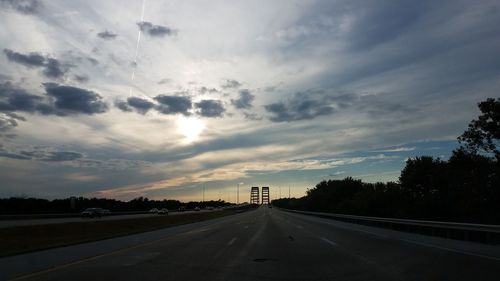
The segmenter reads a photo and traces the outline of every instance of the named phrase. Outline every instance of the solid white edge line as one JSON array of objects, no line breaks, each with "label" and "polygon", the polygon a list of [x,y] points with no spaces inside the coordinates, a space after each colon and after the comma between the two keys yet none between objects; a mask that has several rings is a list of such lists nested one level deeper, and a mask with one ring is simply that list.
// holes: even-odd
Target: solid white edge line
[{"label": "solid white edge line", "polygon": [[321,237],[320,239],[325,242],[331,245],[332,246],[337,246],[337,243],[334,242],[324,237]]},{"label": "solid white edge line", "polygon": [[235,237],[234,237],[225,245],[230,246],[235,242],[237,238]]},{"label": "solid white edge line", "polygon": [[405,242],[419,245],[438,249],[457,253],[461,254],[474,256],[484,258],[500,261],[500,258],[497,257],[480,254],[475,253],[471,252],[454,249],[436,245],[412,240],[404,239],[397,239]]}]

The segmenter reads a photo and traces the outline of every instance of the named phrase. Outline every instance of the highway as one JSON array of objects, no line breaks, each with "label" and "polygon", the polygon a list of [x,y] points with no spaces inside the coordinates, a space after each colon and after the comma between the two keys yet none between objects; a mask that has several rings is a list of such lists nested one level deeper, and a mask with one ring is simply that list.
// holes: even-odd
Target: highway
[{"label": "highway", "polygon": [[[393,231],[354,225],[327,219],[292,213],[263,206],[256,210],[195,224],[182,226],[177,231],[173,228],[167,233],[150,241],[67,263],[31,274],[24,275],[17,280],[228,280],[415,280],[500,280],[500,254],[499,247],[478,245],[473,243],[452,241],[447,244],[438,239],[422,237],[414,234],[403,234]],[[22,257],[16,257],[11,260],[22,261]],[[484,249],[491,251],[486,255]]]}]

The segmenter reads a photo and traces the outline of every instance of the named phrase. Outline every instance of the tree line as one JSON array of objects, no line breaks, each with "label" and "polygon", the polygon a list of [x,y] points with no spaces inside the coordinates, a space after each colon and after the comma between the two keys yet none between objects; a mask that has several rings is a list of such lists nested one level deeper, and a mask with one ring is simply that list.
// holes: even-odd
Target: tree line
[{"label": "tree line", "polygon": [[331,180],[323,181],[307,191],[305,197],[273,200],[273,204],[280,207],[303,210],[373,216],[418,219],[500,224],[500,144],[500,98],[490,98],[478,104],[481,114],[477,119],[471,121],[466,131],[458,139],[461,146],[453,151],[450,158],[446,160],[429,156],[423,156],[408,159],[397,182],[377,183],[366,183],[350,177],[340,180]]},{"label": "tree line", "polygon": [[114,199],[100,198],[95,198],[73,197],[62,199],[57,199],[51,200],[35,198],[13,197],[9,198],[0,198],[0,214],[44,214],[73,213],[80,212],[87,208],[96,207],[107,209],[113,212],[132,211],[146,211],[155,208],[166,208],[170,210],[175,210],[182,206],[188,209],[192,209],[196,207],[204,208],[209,206],[216,207],[226,206],[231,204],[221,200],[214,200],[201,202],[199,201],[182,202],[177,200],[168,199],[160,200],[152,200],[145,197],[140,197],[127,201],[122,201]]}]

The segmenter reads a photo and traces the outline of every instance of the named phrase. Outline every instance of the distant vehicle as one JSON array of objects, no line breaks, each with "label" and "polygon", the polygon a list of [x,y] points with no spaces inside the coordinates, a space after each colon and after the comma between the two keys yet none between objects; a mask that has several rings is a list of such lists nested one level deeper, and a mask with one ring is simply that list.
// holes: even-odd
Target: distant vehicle
[{"label": "distant vehicle", "polygon": [[111,214],[110,210],[106,209],[102,209],[103,216],[104,215],[110,215]]},{"label": "distant vehicle", "polygon": [[[102,217],[106,213],[104,209],[100,208],[86,208],[81,214],[82,217],[87,217],[91,218],[98,217]],[[109,210],[108,211],[109,213]]]},{"label": "distant vehicle", "polygon": [[214,210],[214,207],[212,206],[208,206],[204,209],[210,210]]},{"label": "distant vehicle", "polygon": [[157,213],[160,215],[168,215],[169,213],[168,209],[164,208],[160,209]]},{"label": "distant vehicle", "polygon": [[153,209],[149,210],[149,213],[158,213],[159,210],[156,208],[151,208]]},{"label": "distant vehicle", "polygon": [[186,209],[186,208],[182,206],[180,207],[179,207],[178,211],[181,212],[185,211]]},{"label": "distant vehicle", "polygon": [[195,211],[200,211],[200,208],[199,207],[195,207],[194,210]]}]

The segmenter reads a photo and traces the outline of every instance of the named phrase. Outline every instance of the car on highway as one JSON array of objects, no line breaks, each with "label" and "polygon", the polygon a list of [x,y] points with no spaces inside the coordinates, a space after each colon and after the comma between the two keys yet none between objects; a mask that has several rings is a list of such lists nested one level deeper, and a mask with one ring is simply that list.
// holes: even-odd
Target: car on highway
[{"label": "car on highway", "polygon": [[153,209],[149,210],[149,213],[154,213],[154,214],[158,213],[159,210],[156,208],[151,208]]},{"label": "car on highway", "polygon": [[200,207],[196,207],[195,206],[194,211],[200,211],[201,210]]},{"label": "car on highway", "polygon": [[168,215],[169,213],[168,209],[164,208],[161,209],[157,211],[158,215]]},{"label": "car on highway", "polygon": [[104,209],[100,208],[87,208],[81,213],[81,217],[89,217],[87,218],[101,217],[106,214],[106,211]]},{"label": "car on highway", "polygon": [[181,212],[186,211],[186,208],[182,206],[178,208],[178,211]]}]

